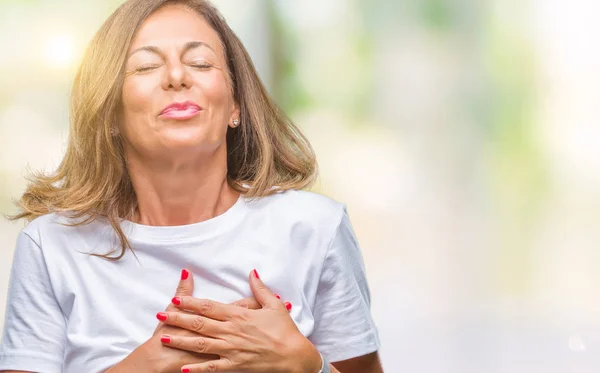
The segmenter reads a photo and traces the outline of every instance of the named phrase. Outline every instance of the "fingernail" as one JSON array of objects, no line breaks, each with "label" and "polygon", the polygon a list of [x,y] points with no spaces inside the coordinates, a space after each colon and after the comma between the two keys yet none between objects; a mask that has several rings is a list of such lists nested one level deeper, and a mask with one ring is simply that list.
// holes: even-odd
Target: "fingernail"
[{"label": "fingernail", "polygon": [[179,297],[175,297],[173,298],[172,299],[172,303],[176,305],[180,305],[181,301]]},{"label": "fingernail", "polygon": [[284,303],[287,310],[290,311],[292,308],[292,304],[290,302],[286,302]]},{"label": "fingernail", "polygon": [[189,272],[185,269],[183,269],[181,273],[181,280],[186,280],[188,278],[189,274]]},{"label": "fingernail", "polygon": [[169,336],[162,336],[161,338],[161,342],[166,344],[170,343],[171,339]]},{"label": "fingernail", "polygon": [[162,321],[166,321],[167,319],[167,314],[163,312],[158,312],[156,316],[158,320]]},{"label": "fingernail", "polygon": [[182,367],[182,373],[190,373],[191,371],[191,369],[189,368],[184,367],[183,369]]},{"label": "fingernail", "polygon": [[274,294],[274,295],[277,299],[281,299],[281,298],[278,294]]},{"label": "fingernail", "polygon": [[254,269],[253,272],[254,272],[254,276],[258,279],[260,279],[259,275],[256,269]]}]

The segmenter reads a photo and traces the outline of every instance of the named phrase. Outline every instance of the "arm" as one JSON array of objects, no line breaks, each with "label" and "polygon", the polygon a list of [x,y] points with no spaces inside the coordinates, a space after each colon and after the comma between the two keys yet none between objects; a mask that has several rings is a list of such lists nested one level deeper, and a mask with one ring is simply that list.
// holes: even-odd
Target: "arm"
[{"label": "arm", "polygon": [[326,253],[321,272],[313,312],[315,323],[313,333],[308,337],[325,358],[333,362],[332,366],[340,373],[380,373],[382,369],[377,352],[380,344],[376,327],[370,312],[370,294],[361,252],[348,216],[344,209],[341,214],[340,222]]},{"label": "arm", "polygon": [[12,264],[7,295],[6,311],[3,335],[0,345],[0,371],[11,372],[31,372],[58,373],[62,372],[64,346],[66,335],[66,322],[55,293],[46,263],[45,253],[39,245],[25,232],[21,232],[18,236]]},{"label": "arm", "polygon": [[123,373],[136,372],[157,373],[161,371],[156,368],[156,363],[152,363],[154,357],[149,354],[147,349],[145,348],[146,344],[143,344],[135,350],[122,361],[103,373]]},{"label": "arm", "polygon": [[332,366],[331,373],[383,373],[383,368],[382,368],[378,353],[374,352],[369,354],[354,358],[342,361],[336,362],[331,364]]}]

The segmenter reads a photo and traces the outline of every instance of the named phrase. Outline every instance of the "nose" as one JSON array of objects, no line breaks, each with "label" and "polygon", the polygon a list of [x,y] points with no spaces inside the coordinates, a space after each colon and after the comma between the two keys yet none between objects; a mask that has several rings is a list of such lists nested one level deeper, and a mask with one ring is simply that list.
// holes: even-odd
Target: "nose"
[{"label": "nose", "polygon": [[184,65],[180,62],[168,62],[167,65],[166,73],[163,80],[163,89],[167,90],[171,90],[178,91],[191,88],[192,84],[191,76]]}]

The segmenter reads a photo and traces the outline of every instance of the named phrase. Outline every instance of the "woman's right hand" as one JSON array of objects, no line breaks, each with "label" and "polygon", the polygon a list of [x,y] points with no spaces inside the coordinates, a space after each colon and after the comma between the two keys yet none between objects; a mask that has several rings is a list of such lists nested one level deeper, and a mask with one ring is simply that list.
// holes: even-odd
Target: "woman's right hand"
[{"label": "woman's right hand", "polygon": [[[197,334],[188,330],[159,323],[152,336],[144,343],[131,353],[128,357],[105,372],[106,373],[122,373],[135,371],[139,371],[151,373],[179,373],[182,365],[197,363],[218,359],[219,357],[214,355],[193,353],[177,349],[168,348],[164,346],[160,339],[163,334],[171,335],[192,336],[197,336]],[[193,293],[193,277],[185,268],[182,272],[181,280],[174,295],[175,296],[191,296]],[[245,298],[233,303],[241,307],[253,309],[258,309],[262,306],[252,297],[250,298]],[[165,311],[178,312],[183,312],[170,302]],[[156,316],[160,319],[161,312]]]}]

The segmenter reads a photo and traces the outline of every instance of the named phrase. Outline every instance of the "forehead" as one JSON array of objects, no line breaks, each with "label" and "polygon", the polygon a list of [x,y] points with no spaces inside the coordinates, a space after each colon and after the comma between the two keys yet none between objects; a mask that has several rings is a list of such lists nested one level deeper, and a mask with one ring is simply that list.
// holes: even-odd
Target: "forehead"
[{"label": "forehead", "polygon": [[176,46],[182,46],[189,41],[201,41],[210,45],[213,50],[221,52],[220,40],[217,33],[212,29],[200,14],[180,4],[169,4],[160,8],[149,16],[142,24],[134,36],[130,47],[130,51],[137,48],[148,45],[152,45],[162,48],[166,48]]}]

